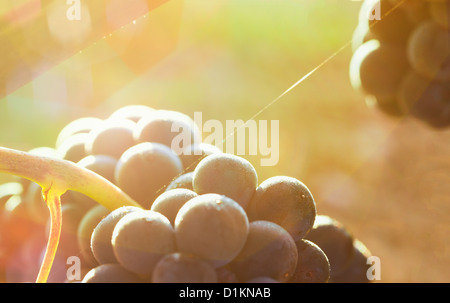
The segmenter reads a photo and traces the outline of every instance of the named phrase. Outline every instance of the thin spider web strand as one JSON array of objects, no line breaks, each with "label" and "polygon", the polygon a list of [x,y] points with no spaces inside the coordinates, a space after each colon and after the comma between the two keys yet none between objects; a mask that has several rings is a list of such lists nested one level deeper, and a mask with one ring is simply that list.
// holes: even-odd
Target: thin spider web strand
[{"label": "thin spider web strand", "polygon": [[[300,84],[310,77],[314,73],[333,59],[344,50],[351,45],[353,40],[350,40],[342,46],[336,51],[320,63],[314,68],[309,72],[302,77],[281,94],[266,105],[256,113],[252,116],[243,124],[239,127],[236,127],[234,131],[226,136],[226,138],[218,146],[223,146],[229,138],[233,136],[237,131],[246,126],[248,122],[256,118],[286,95]],[[407,0],[402,0],[395,5],[384,14],[377,20],[376,20],[371,24],[369,24],[369,29],[374,26],[383,19],[399,8]],[[199,157],[199,159],[192,163],[169,182],[169,184],[165,185],[158,190],[157,193],[161,192],[164,189],[172,182],[182,175],[188,172],[191,167],[198,164],[204,157]]]}]

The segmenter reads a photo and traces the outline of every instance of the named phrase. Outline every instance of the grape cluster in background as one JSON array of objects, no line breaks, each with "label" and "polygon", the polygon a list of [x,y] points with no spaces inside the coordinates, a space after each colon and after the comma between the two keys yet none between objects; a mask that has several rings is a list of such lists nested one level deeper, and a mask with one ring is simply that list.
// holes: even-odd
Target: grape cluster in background
[{"label": "grape cluster in background", "polygon": [[[43,147],[30,150],[34,154],[71,161],[98,174],[118,186],[143,207],[124,206],[111,211],[81,193],[68,191],[61,198],[63,223],[59,247],[48,282],[64,282],[203,283],[260,282],[274,283],[335,282],[369,282],[367,275],[371,251],[338,220],[317,212],[315,200],[306,185],[297,179],[286,176],[276,176],[260,181],[253,165],[242,157],[222,152],[218,147],[202,142],[201,133],[191,118],[183,113],[167,110],[158,110],[142,105],[130,105],[118,109],[106,119],[91,117],[80,118],[66,125],[59,134],[55,147]],[[45,250],[49,226],[49,216],[39,185],[23,179],[0,185],[0,280],[4,282],[34,282]],[[170,131],[174,122],[183,125],[183,131],[188,130],[191,140],[178,147],[185,151],[178,155],[171,147],[178,133]],[[68,279],[67,273],[74,256],[81,260],[82,272],[78,278]]]},{"label": "grape cluster in background", "polygon": [[410,116],[415,118],[436,129],[447,128],[450,124],[450,0],[365,0],[361,7],[358,26],[354,32],[353,41],[353,55],[350,65],[350,76],[353,87],[363,92],[368,105],[377,107],[386,114],[399,117]]}]

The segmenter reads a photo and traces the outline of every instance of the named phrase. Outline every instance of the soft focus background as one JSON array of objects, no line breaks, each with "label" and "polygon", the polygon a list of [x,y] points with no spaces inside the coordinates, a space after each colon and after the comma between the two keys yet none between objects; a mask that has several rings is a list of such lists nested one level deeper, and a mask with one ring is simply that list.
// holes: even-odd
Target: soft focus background
[{"label": "soft focus background", "polygon": [[[107,117],[113,110],[127,104],[145,104],[155,108],[177,110],[193,116],[194,112],[202,112],[203,120],[216,119],[221,121],[251,118],[298,80],[350,41],[358,20],[360,1],[336,0],[170,0],[151,10],[149,14],[140,14],[140,10],[146,11],[145,1],[127,1],[138,18],[124,21],[113,31],[87,45],[70,43],[95,27],[95,14],[82,14],[79,27],[67,28],[57,22],[44,39],[58,40],[58,44],[49,47],[76,50],[48,66],[33,75],[34,80],[6,93],[6,97],[0,100],[0,145],[25,150],[40,146],[54,146],[58,131],[73,119],[84,116]],[[434,130],[419,122],[407,119],[394,119],[366,106],[362,96],[350,86],[348,70],[352,52],[350,44],[297,87],[253,119],[258,120],[280,120],[280,160],[276,166],[260,167],[260,156],[247,156],[257,170],[261,181],[276,174],[296,177],[307,185],[315,197],[319,214],[329,215],[339,220],[381,260],[381,282],[449,282],[450,248],[450,130]],[[23,42],[11,44],[16,51],[25,49],[46,52],[46,46],[32,41],[41,34],[37,31],[24,34]],[[2,1],[0,13],[4,16],[27,1]],[[0,74],[12,66],[11,60],[0,58]],[[16,72],[4,80],[15,82]],[[110,23],[121,17],[108,16]],[[0,175],[0,181],[8,180],[9,176]]]}]

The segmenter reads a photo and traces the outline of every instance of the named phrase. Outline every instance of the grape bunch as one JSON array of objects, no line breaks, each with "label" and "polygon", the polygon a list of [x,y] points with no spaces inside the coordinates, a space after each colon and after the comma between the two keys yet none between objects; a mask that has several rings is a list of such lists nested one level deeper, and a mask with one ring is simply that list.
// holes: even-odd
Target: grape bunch
[{"label": "grape bunch", "polygon": [[[136,201],[139,206],[122,206],[110,211],[89,197],[74,191],[67,191],[61,198],[63,224],[59,246],[48,282],[114,283],[119,282],[142,283],[194,283],[269,282],[274,283],[369,282],[367,277],[369,250],[338,221],[328,216],[317,214],[316,203],[312,194],[304,183],[289,176],[275,176],[260,182],[256,171],[250,162],[242,157],[223,152],[215,146],[202,142],[200,129],[189,116],[176,111],[158,110],[142,105],[130,105],[118,109],[105,119],[91,117],[79,118],[66,125],[59,134],[54,148],[44,147],[35,149],[29,152],[52,158],[67,160],[96,173],[117,186]],[[0,186],[0,279],[7,282],[29,282],[34,280],[41,262],[49,229],[49,216],[39,185],[23,178]],[[80,259],[81,274],[68,279],[70,260]],[[185,140],[179,140],[181,133]]]},{"label": "grape bunch", "polygon": [[450,127],[450,1],[446,0],[365,0],[361,6],[358,25],[354,32],[352,43],[353,51],[353,56],[350,63],[350,77],[351,83],[354,88],[363,92],[367,105],[376,107],[388,115],[400,117],[410,116],[435,129]]}]

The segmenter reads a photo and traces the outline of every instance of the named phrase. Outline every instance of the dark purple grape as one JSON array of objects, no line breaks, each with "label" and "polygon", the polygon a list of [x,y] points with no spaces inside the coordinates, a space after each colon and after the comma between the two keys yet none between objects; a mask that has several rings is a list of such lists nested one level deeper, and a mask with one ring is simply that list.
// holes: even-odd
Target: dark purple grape
[{"label": "dark purple grape", "polygon": [[239,253],[230,264],[230,268],[236,275],[239,281],[244,282],[259,277],[268,277],[281,282],[287,282],[295,272],[298,256],[296,245],[289,233],[280,226],[272,222],[262,220],[251,222],[249,226],[249,233],[245,245]]},{"label": "dark purple grape", "polygon": [[154,109],[148,106],[144,105],[127,105],[120,108],[115,111],[110,115],[109,119],[128,119],[136,123],[142,118],[153,113]]},{"label": "dark purple grape", "polygon": [[450,79],[450,32],[432,20],[428,20],[419,24],[414,30],[408,42],[407,57],[414,70],[423,76],[443,82],[448,82]]},{"label": "dark purple grape", "polygon": [[313,227],[305,237],[305,239],[310,241],[317,245],[327,256],[330,266],[330,278],[344,271],[350,263],[353,256],[353,237],[347,229],[337,220],[325,215],[318,215],[316,219]]},{"label": "dark purple grape", "polygon": [[115,257],[122,266],[130,271],[142,276],[151,277],[156,264],[166,255],[176,251],[174,230],[168,219],[160,213],[149,210],[141,210],[129,213],[119,220],[114,228],[111,241]]},{"label": "dark purple grape", "polygon": [[175,220],[175,232],[177,247],[180,252],[184,252],[196,255],[209,262],[216,267],[220,267],[230,262],[239,252],[242,248],[246,240],[248,233],[248,220],[244,210],[237,202],[225,196],[216,194],[205,194],[194,198],[185,203],[181,208],[178,213]]},{"label": "dark purple grape", "polygon": [[193,172],[188,172],[177,177],[173,180],[170,183],[166,188],[165,191],[167,191],[178,188],[183,188],[191,190],[193,190],[192,179],[193,181]]},{"label": "dark purple grape", "polygon": [[450,125],[450,102],[448,101],[450,96],[450,85],[444,83],[440,83],[429,79],[421,75],[414,71],[410,71],[404,79],[399,89],[399,99],[404,111],[423,121],[432,127],[437,128],[443,128]]},{"label": "dark purple grape", "polygon": [[136,201],[141,204],[144,208],[149,209],[157,196],[163,192],[165,187],[177,176],[181,173],[182,169],[181,159],[168,147],[159,143],[151,143],[147,142],[138,144],[125,151],[120,158],[116,168],[115,175],[116,184]]},{"label": "dark purple grape", "polygon": [[67,138],[60,144],[57,151],[61,154],[63,159],[66,160],[71,161],[76,163],[88,155],[86,152],[85,146],[89,136],[87,133],[77,133]]},{"label": "dark purple grape", "polygon": [[98,263],[93,254],[91,248],[91,240],[92,234],[95,228],[106,216],[110,214],[110,211],[102,205],[96,205],[87,211],[81,220],[78,226],[77,235],[77,241],[79,249],[84,261],[90,266],[94,266]]},{"label": "dark purple grape", "polygon": [[196,167],[201,160],[202,159],[207,156],[216,153],[223,153],[220,149],[210,144],[202,143],[193,144],[188,146],[184,148],[179,156],[183,164],[184,172],[193,172]]},{"label": "dark purple grape", "polygon": [[256,171],[250,162],[243,158],[235,155],[224,153],[216,153],[208,156],[201,160],[194,171],[193,180],[193,190],[199,194],[215,193],[227,196],[240,204],[245,209],[250,201],[257,187],[258,179]]},{"label": "dark purple grape", "polygon": [[325,254],[317,245],[307,240],[302,239],[296,242],[298,254],[298,261],[296,269],[292,277],[289,281],[291,283],[324,283],[328,282],[330,275],[330,267],[327,256]]},{"label": "dark purple grape", "polygon": [[[410,34],[414,26],[414,22],[411,21],[403,9],[394,9],[394,7],[390,0],[383,0],[369,1],[371,0],[364,2],[369,5],[363,5],[361,9],[361,16],[366,16],[365,20],[369,25],[371,33],[378,39],[384,42],[388,42],[400,44],[405,44],[408,40]],[[379,12],[379,16],[376,15]],[[379,8],[378,12],[376,10]]]},{"label": "dark purple grape", "polygon": [[72,136],[79,133],[88,133],[94,128],[101,124],[102,120],[98,118],[94,117],[83,117],[72,121],[62,128],[56,140],[56,148],[59,148],[63,141]]},{"label": "dark purple grape", "polygon": [[[402,0],[389,0],[393,6],[395,6],[398,8],[392,8],[402,10],[410,20],[415,27],[420,23],[432,17],[430,13],[429,8],[433,3],[439,3],[433,0],[429,1],[417,0],[410,0],[406,1]],[[436,0],[439,1],[441,0]]]},{"label": "dark purple grape", "polygon": [[177,155],[187,146],[192,144],[201,142],[201,134],[199,128],[190,117],[179,112],[167,110],[156,110],[139,120],[134,136],[138,143],[147,142],[160,143],[172,148]]},{"label": "dark purple grape", "polygon": [[301,239],[313,226],[316,214],[316,208],[314,199],[311,193],[304,183],[294,178],[285,176],[276,176],[263,181],[257,189],[247,209],[248,216],[250,221],[261,220],[265,220],[273,222],[279,225],[289,232],[295,241]]},{"label": "dark purple grape", "polygon": [[125,206],[114,210],[111,212],[98,223],[94,229],[90,240],[90,244],[92,252],[97,262],[101,264],[116,263],[118,262],[114,254],[113,248],[111,243],[113,231],[118,221],[126,215],[132,212],[141,210],[140,208],[132,206]]},{"label": "dark purple grape", "polygon": [[133,135],[137,124],[130,120],[124,119],[115,120],[109,119],[103,121],[100,125],[93,129],[88,135],[85,146],[87,155],[107,155],[118,158],[129,148],[136,144]]},{"label": "dark purple grape", "polygon": [[152,276],[152,282],[155,283],[217,283],[217,274],[214,267],[198,258],[188,254],[176,252],[176,253],[169,254],[164,257],[156,264]]},{"label": "dark purple grape", "polygon": [[162,214],[167,218],[168,218],[172,225],[174,225],[175,219],[180,208],[188,201],[193,198],[199,196],[194,192],[187,189],[178,188],[165,192],[156,198],[151,207],[151,210],[158,212]]},{"label": "dark purple grape", "polygon": [[118,264],[102,264],[90,270],[83,278],[82,283],[142,283],[144,282],[140,277],[133,273],[125,269]]},{"label": "dark purple grape", "polygon": [[367,276],[367,271],[369,270],[370,266],[367,261],[372,254],[364,244],[359,240],[355,239],[354,244],[354,253],[351,262],[347,268],[342,272],[338,275],[334,276],[330,282],[335,283],[369,283],[370,281]]},{"label": "dark purple grape", "polygon": [[387,43],[383,43],[377,40],[370,40],[361,45],[354,53],[350,63],[350,68],[349,72],[351,84],[356,90],[360,90],[365,94],[372,95],[383,98],[389,98],[396,95],[399,85],[409,68],[409,64],[406,55],[406,51],[405,47]]}]

